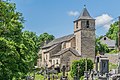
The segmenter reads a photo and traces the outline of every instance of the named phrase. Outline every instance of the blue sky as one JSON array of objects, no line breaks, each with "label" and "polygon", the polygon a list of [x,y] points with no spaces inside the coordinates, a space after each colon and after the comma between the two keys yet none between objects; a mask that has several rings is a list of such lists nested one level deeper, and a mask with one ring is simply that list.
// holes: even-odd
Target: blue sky
[{"label": "blue sky", "polygon": [[84,0],[11,0],[11,1],[16,3],[17,9],[19,12],[23,13],[23,17],[24,17],[26,21],[24,24],[25,26],[24,30],[28,30],[31,31],[36,32],[37,35],[41,34],[45,32],[47,32],[50,34],[54,35],[56,38],[59,37],[73,33],[73,21],[78,17],[84,6],[85,5],[89,12],[92,17],[96,19],[96,35],[104,35],[107,31],[109,29],[109,25],[113,22],[110,21],[112,20],[120,15],[120,10],[119,6],[120,0]]}]

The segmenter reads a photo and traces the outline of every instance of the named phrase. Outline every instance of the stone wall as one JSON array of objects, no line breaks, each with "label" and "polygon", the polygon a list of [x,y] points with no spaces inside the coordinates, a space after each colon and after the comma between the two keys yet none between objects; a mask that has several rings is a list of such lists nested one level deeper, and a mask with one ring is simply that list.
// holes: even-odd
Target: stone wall
[{"label": "stone wall", "polygon": [[50,55],[50,59],[51,57],[52,56],[60,51],[61,51],[61,44],[58,45],[49,51]]},{"label": "stone wall", "polygon": [[[85,57],[90,58],[94,60],[95,56],[95,20],[93,19],[89,20],[88,19],[84,20],[79,20],[79,21],[74,23],[74,32],[76,44],[76,50],[80,53],[78,54],[82,55],[82,57]],[[88,20],[89,24],[86,23]],[[78,22],[78,26],[77,28],[77,24]]]},{"label": "stone wall", "polygon": [[118,54],[105,54],[105,56],[109,58],[109,62],[114,64],[118,64]]},{"label": "stone wall", "polygon": [[75,48],[81,56],[82,52],[81,54],[81,32],[80,31],[75,33],[74,32],[75,36],[76,48]]},{"label": "stone wall", "polygon": [[70,66],[74,60],[79,60],[81,58],[76,56],[70,51],[66,51],[65,53],[60,56],[60,60],[61,64],[60,66],[62,67],[62,66],[67,64],[67,66],[68,64],[70,68]]},{"label": "stone wall", "polygon": [[71,41],[71,46],[74,50],[76,46],[76,43],[75,38],[72,38]]},{"label": "stone wall", "polygon": [[81,33],[81,49],[82,57],[93,58],[94,60],[95,56],[95,31],[91,30],[82,30]]}]

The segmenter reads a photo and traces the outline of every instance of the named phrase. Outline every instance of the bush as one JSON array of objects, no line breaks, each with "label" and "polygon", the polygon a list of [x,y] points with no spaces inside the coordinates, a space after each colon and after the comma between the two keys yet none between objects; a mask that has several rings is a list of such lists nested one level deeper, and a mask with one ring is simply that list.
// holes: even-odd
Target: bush
[{"label": "bush", "polygon": [[119,65],[115,64],[109,62],[109,70],[116,69],[118,66]]},{"label": "bush", "polygon": [[118,50],[112,50],[108,53],[111,54],[115,54],[119,52]]},{"label": "bush", "polygon": [[[77,76],[79,76],[79,78],[82,76],[84,76],[85,67],[86,63],[85,65],[86,61],[87,60],[87,70],[89,70],[93,69],[93,64],[92,60],[88,59],[80,59],[81,60],[77,60],[72,63],[71,69],[70,73],[72,77]],[[80,67],[79,72],[78,74],[78,71],[78,63]]]},{"label": "bush", "polygon": [[81,76],[80,80],[84,80],[84,76]]}]

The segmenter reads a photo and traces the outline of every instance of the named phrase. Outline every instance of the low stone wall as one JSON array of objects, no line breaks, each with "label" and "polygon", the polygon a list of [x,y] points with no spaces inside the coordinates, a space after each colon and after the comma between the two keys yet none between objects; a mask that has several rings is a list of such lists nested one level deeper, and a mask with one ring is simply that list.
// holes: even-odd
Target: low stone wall
[{"label": "low stone wall", "polygon": [[109,62],[114,64],[118,64],[118,54],[105,54],[105,56],[109,58]]}]

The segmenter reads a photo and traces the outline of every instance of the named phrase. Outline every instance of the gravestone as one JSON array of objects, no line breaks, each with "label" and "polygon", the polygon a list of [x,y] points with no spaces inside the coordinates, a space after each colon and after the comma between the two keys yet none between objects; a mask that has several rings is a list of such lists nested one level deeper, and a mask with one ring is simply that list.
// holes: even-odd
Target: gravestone
[{"label": "gravestone", "polygon": [[77,72],[78,70],[77,75],[77,79],[79,80],[80,76],[79,78],[80,74],[80,65],[78,63],[77,68]]},{"label": "gravestone", "polygon": [[103,76],[99,76],[98,79],[99,80],[107,80],[107,77]]},{"label": "gravestone", "polygon": [[96,60],[95,61],[96,65],[95,69],[96,67],[96,72],[98,72],[98,68],[99,60],[99,56],[96,56]]},{"label": "gravestone", "polygon": [[108,73],[109,73],[109,59],[106,57],[100,57],[100,75],[103,76],[103,74]]},{"label": "gravestone", "polygon": [[77,76],[75,74],[74,76],[74,80],[77,80]]},{"label": "gravestone", "polygon": [[48,80],[50,80],[50,75],[48,75]]},{"label": "gravestone", "polygon": [[94,80],[94,70],[91,70],[91,80]]},{"label": "gravestone", "polygon": [[65,72],[66,68],[64,64],[62,68],[63,76],[65,76]]},{"label": "gravestone", "polygon": [[59,79],[62,80],[68,80],[67,77],[66,75],[65,77],[65,74],[66,68],[64,64],[62,68],[63,76]]},{"label": "gravestone", "polygon": [[84,80],[88,80],[89,76],[88,71],[84,71]]},{"label": "gravestone", "polygon": [[25,80],[34,80],[34,77],[31,76],[27,76]]}]

